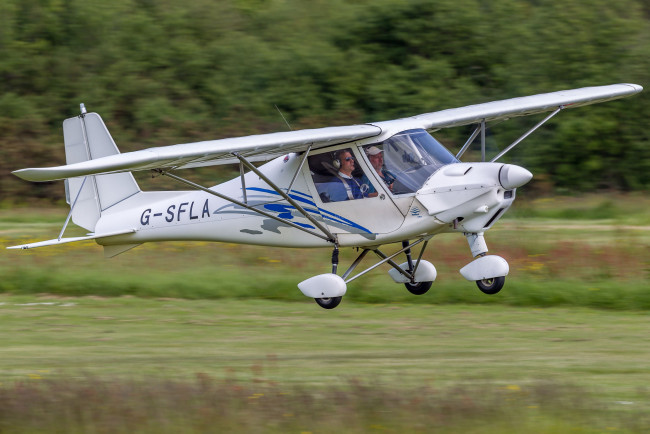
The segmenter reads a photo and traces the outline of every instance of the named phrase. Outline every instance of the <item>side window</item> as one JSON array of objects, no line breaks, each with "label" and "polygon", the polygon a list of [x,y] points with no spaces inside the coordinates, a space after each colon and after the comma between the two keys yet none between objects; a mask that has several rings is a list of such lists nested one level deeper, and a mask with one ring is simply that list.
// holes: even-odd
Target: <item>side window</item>
[{"label": "side window", "polygon": [[333,151],[308,157],[308,163],[312,178],[322,203],[361,199],[369,196],[371,186],[370,182],[357,163],[353,153],[350,148]]}]

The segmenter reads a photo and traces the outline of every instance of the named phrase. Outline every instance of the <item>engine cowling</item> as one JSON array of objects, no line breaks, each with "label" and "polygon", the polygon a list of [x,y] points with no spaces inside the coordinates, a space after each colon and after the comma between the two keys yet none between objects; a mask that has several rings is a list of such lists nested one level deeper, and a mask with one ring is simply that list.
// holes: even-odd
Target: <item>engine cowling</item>
[{"label": "engine cowling", "polygon": [[432,216],[445,223],[455,222],[460,225],[460,229],[467,232],[479,232],[488,228],[508,209],[514,200],[516,187],[523,185],[532,179],[532,174],[527,170],[518,166],[499,163],[457,163],[446,166],[432,175],[416,194],[416,198]]}]

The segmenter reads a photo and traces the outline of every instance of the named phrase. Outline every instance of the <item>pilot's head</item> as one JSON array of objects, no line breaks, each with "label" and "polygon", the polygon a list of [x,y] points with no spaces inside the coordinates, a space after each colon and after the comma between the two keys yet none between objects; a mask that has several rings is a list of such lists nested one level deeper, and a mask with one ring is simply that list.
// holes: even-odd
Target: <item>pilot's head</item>
[{"label": "pilot's head", "polygon": [[338,152],[337,157],[340,164],[339,171],[340,172],[348,176],[352,176],[352,172],[354,171],[355,167],[355,162],[354,158],[349,150],[345,149]]}]

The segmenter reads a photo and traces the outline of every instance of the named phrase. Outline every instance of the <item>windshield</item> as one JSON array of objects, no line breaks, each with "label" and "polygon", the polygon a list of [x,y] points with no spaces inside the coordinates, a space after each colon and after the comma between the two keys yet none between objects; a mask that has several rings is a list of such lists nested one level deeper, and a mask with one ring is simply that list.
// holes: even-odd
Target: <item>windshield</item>
[{"label": "windshield", "polygon": [[[430,175],[445,165],[459,162],[445,147],[424,130],[418,130],[403,131],[380,144],[365,146],[364,150],[374,168],[381,177],[386,179],[386,174],[395,180],[391,182],[390,189],[393,194],[413,193],[420,189]],[[377,161],[382,159],[373,159],[373,154],[383,154],[382,166]]]}]

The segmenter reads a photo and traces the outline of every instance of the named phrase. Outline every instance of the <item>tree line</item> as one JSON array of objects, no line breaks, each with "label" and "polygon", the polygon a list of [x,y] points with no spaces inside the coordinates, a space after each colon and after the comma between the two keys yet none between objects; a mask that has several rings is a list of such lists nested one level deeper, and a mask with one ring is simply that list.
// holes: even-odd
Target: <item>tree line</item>
[{"label": "tree line", "polygon": [[[80,102],[102,115],[121,151],[179,143],[286,130],[276,105],[294,129],[379,121],[494,100],[577,87],[629,82],[647,86],[650,67],[650,3],[646,0],[582,0],[574,2],[547,0],[195,0],[186,3],[172,0],[68,0],[3,0],[0,4],[0,145],[2,149],[0,188],[4,204],[43,198],[55,201],[63,199],[62,183],[27,184],[8,173],[18,168],[64,164],[61,120],[78,114]],[[650,151],[647,121],[650,117],[650,99],[643,93],[632,98],[563,112],[504,158],[532,169],[538,183],[554,190],[583,191],[603,189],[642,190],[650,188]],[[539,120],[521,117],[488,127],[488,151],[496,154]],[[472,131],[469,127],[440,131],[434,135],[455,152]],[[230,168],[214,167],[197,171],[201,182],[216,181],[230,174]]]}]

